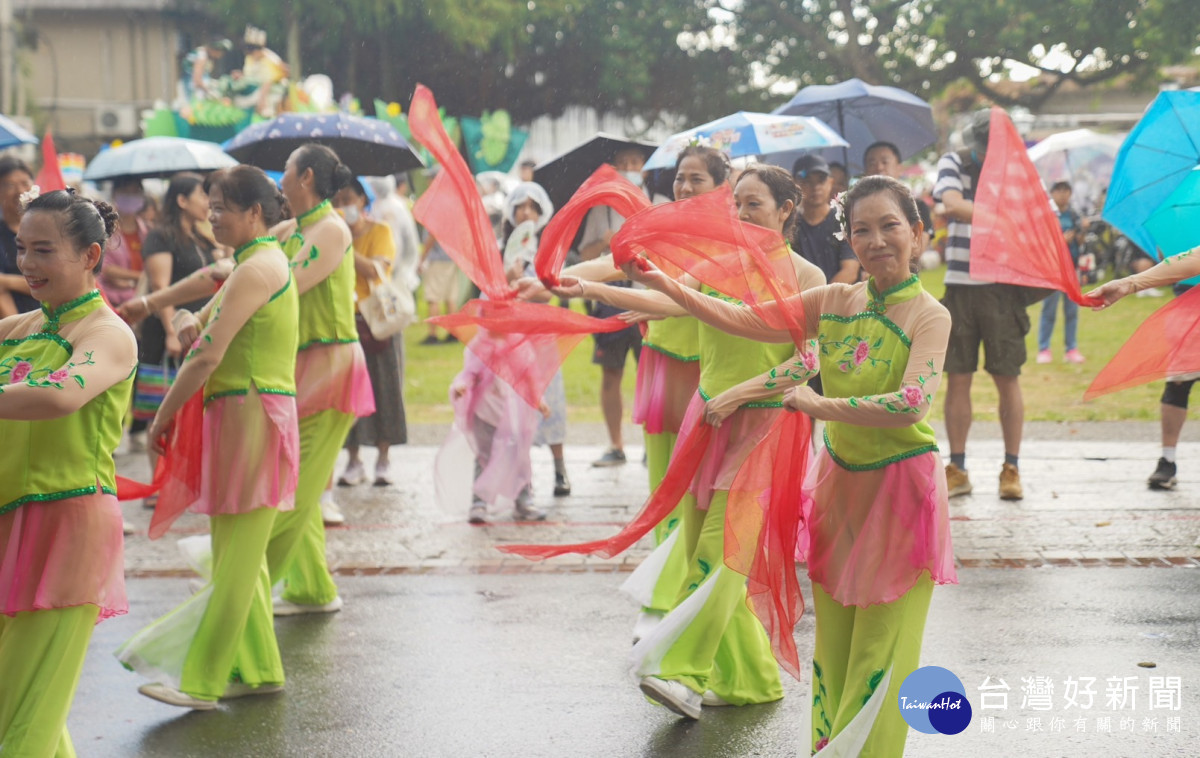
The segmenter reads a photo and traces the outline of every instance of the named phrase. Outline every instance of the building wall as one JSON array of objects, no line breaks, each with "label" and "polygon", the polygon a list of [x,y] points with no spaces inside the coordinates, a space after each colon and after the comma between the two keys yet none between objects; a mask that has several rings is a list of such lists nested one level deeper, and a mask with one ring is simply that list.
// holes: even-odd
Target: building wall
[{"label": "building wall", "polygon": [[[35,106],[42,121],[64,140],[110,140],[118,136],[126,139],[139,136],[140,111],[173,98],[178,77],[178,37],[174,20],[158,11],[116,9],[101,11],[92,10],[34,11],[31,26],[38,32],[36,50],[22,50],[25,94]],[[98,108],[134,110],[133,129],[126,133],[122,127],[97,130],[96,114]]]}]

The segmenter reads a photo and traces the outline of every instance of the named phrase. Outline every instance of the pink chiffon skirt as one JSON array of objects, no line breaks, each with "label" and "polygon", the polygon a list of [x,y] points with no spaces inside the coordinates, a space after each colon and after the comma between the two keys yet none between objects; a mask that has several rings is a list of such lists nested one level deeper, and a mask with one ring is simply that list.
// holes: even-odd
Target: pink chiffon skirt
[{"label": "pink chiffon skirt", "polygon": [[323,411],[333,409],[358,417],[371,415],[375,410],[374,398],[363,350],[358,342],[348,343],[318,344],[298,352],[296,363],[296,381],[298,413],[301,419]]},{"label": "pink chiffon skirt", "polygon": [[[714,491],[728,491],[736,475],[749,456],[768,434],[782,408],[754,408],[742,407],[726,418],[716,430],[700,464],[689,491],[696,497],[697,507],[703,510],[708,508]],[[691,428],[692,424],[705,423],[703,416],[706,402],[697,391],[688,407],[682,428]]]},{"label": "pink chiffon skirt", "polygon": [[105,494],[93,494],[40,503],[28,503],[0,516],[0,613],[10,616],[20,612],[65,608],[88,604],[99,606],[99,620],[126,613],[128,609],[124,580],[122,514],[116,497]]},{"label": "pink chiffon skirt", "polygon": [[894,601],[911,589],[922,573],[928,573],[935,584],[957,583],[949,525],[946,481],[940,456],[933,451],[868,471],[850,471],[836,464],[823,447],[809,473],[802,502],[807,534],[801,536],[801,548],[807,539],[807,561],[810,578],[842,605],[863,607]]},{"label": "pink chiffon skirt", "polygon": [[699,361],[681,361],[650,348],[642,349],[638,363],[633,419],[634,423],[643,425],[647,433],[654,434],[669,433],[678,434],[691,399],[695,393],[699,382]]},{"label": "pink chiffon skirt", "polygon": [[205,406],[203,425],[203,468],[200,497],[188,508],[193,512],[211,516],[245,513],[261,507],[272,507],[281,510],[293,510],[299,463],[298,417],[296,399],[285,395],[252,393],[245,395],[233,395],[215,399]]}]

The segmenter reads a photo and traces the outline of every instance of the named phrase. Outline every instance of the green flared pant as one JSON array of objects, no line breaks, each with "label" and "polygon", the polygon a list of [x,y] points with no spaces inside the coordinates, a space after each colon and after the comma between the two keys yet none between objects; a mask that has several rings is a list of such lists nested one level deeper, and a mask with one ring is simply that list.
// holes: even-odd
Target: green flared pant
[{"label": "green flared pant", "polygon": [[215,700],[221,697],[230,682],[241,682],[254,686],[284,683],[283,667],[274,630],[270,580],[264,555],[277,511],[273,508],[258,508],[247,513],[210,516],[213,556],[212,592],[184,661],[180,679],[180,690],[197,698]]},{"label": "green flared pant", "polygon": [[75,758],[76,753],[66,728],[66,720],[81,673],[86,652],[100,609],[93,605],[82,605],[69,608],[21,612],[12,617],[0,615],[0,755],[4,758]]},{"label": "green flared pant", "polygon": [[284,580],[283,598],[290,602],[306,605],[323,605],[334,600],[337,595],[337,588],[330,573],[325,552],[325,532],[320,507],[320,499],[331,478],[339,452],[355,421],[355,416],[331,409],[304,417],[299,420],[300,464],[294,511],[280,512],[276,519],[267,551],[267,561],[272,585]]},{"label": "green flared pant", "polygon": [[[651,598],[651,603],[645,610],[664,614],[674,608],[682,584],[687,572],[687,555],[689,547],[683,539],[677,538],[657,580]],[[664,478],[677,438],[676,434],[665,432],[657,434],[644,433],[650,489],[653,493]],[[681,502],[669,515],[654,528],[655,546],[661,545],[682,522],[686,503]]]},{"label": "green flared pant", "polygon": [[746,603],[746,578],[724,566],[724,524],[728,492],[715,491],[707,511],[696,508],[690,495],[684,501],[683,537],[694,546],[688,558],[686,575],[676,603],[682,602],[706,582],[715,583],[707,600],[697,616],[674,642],[661,660],[658,676],[681,682],[699,694],[710,690],[732,705],[772,702],[784,697],[780,675],[766,632]]},{"label": "green flared pant", "polygon": [[887,693],[860,754],[864,758],[898,758],[902,756],[909,728],[898,708],[898,692],[906,677],[918,667],[924,628],[933,589],[932,578],[925,572],[908,592],[893,602],[862,607],[842,605],[832,598],[816,582],[812,584],[816,622],[816,636],[813,669],[812,744],[814,751],[827,740],[838,736],[861,710],[890,669],[892,673]]}]

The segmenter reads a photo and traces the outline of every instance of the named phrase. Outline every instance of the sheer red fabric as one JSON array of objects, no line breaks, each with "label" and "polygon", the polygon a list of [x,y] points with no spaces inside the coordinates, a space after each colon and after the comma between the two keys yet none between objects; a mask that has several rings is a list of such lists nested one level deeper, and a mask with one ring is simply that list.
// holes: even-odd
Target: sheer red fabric
[{"label": "sheer red fabric", "polygon": [[480,327],[499,333],[518,335],[531,350],[490,351],[478,356],[491,371],[511,385],[526,402],[537,408],[547,387],[571,350],[588,334],[618,331],[628,326],[618,318],[596,319],[550,305],[515,301],[515,292],[509,287],[492,228],[469,169],[444,130],[432,92],[418,84],[408,116],[414,138],[427,148],[443,169],[414,207],[414,214],[488,299],[471,301],[458,313],[431,319],[432,323],[447,329],[467,346]]},{"label": "sheer red fabric", "polygon": [[988,147],[975,195],[973,217],[971,225],[970,272],[972,277],[987,281],[1063,291],[1074,303],[1086,306],[1099,305],[1098,301],[1082,294],[1078,276],[1059,223],[1044,187],[1011,120],[1000,107],[992,107]]},{"label": "sheer red fabric", "polygon": [[201,491],[201,476],[203,460],[203,391],[198,391],[184,405],[175,417],[163,455],[158,458],[152,481],[146,484],[117,475],[117,497],[121,501],[144,498],[157,493],[159,497],[150,524],[149,533],[150,539],[157,539],[166,533],[172,523],[198,499]]},{"label": "sheer red fabric", "polygon": [[1200,372],[1200,341],[1194,338],[1200,328],[1200,286],[1184,293],[1156,311],[1143,322],[1095,378],[1084,394],[1086,400],[1156,380],[1162,380]]},{"label": "sheer red fabric", "polygon": [[[791,251],[778,233],[738,221],[729,188],[725,188],[684,200],[652,207],[628,219],[610,243],[617,265],[637,261],[642,255],[675,267],[751,308],[773,328],[790,331],[798,345],[804,345],[803,314]],[[768,631],[778,663],[792,676],[800,678],[800,665],[791,632],[804,607],[795,568],[796,545],[801,533],[801,490],[807,469],[811,423],[806,415],[784,413],[764,442],[753,451],[739,470],[729,493],[725,526],[725,564],[748,578],[748,605]],[[663,481],[633,521],[612,538],[577,544],[553,546],[525,545],[502,546],[501,551],[537,559],[574,552],[610,557],[627,549],[670,513],[694,481],[714,434],[713,427],[701,421],[683,429]]]},{"label": "sheer red fabric", "polygon": [[598,168],[551,220],[542,233],[535,267],[538,278],[548,287],[557,286],[558,275],[577,232],[590,210],[598,206],[608,206],[627,219],[652,205],[644,192],[619,174],[611,165],[606,164]]}]

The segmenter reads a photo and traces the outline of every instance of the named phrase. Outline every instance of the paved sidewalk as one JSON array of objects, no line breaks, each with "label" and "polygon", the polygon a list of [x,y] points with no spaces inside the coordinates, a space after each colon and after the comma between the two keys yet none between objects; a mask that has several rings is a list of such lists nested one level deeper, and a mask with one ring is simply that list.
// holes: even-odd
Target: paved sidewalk
[{"label": "paved sidewalk", "polygon": [[[972,435],[968,463],[976,492],[950,502],[955,555],[962,567],[1103,566],[1200,567],[1200,447],[1181,446],[1179,489],[1173,492],[1151,492],[1144,483],[1159,454],[1152,425],[1080,425],[1039,426],[1038,439],[1025,442],[1020,463],[1027,497],[1019,502],[1000,501],[996,492],[1003,447],[986,426]],[[640,445],[627,447],[628,465],[598,470],[589,464],[603,452],[601,444],[567,444],[566,455],[574,490],[570,497],[552,498],[553,469],[547,450],[534,449],[535,502],[551,514],[544,524],[513,523],[503,512],[487,527],[466,524],[466,502],[444,509],[433,495],[433,471],[437,448],[429,444],[394,448],[392,470],[395,486],[338,488],[336,496],[348,518],[347,526],[327,530],[330,565],[340,574],[459,572],[479,573],[629,571],[649,553],[648,539],[612,560],[570,555],[536,563],[498,553],[494,545],[517,542],[560,543],[597,539],[613,534],[634,516],[649,493]],[[152,543],[144,536],[150,514],[135,502],[124,505],[126,517],[142,531],[126,541],[127,568],[132,576],[168,576],[188,572],[170,537]],[[207,532],[206,519],[188,514],[177,523],[173,536]],[[118,460],[122,472],[144,477],[148,473],[143,456],[121,455]],[[472,467],[468,459],[453,464],[462,472],[462,485],[469,485]],[[374,454],[370,449],[364,454],[370,471]]]}]

